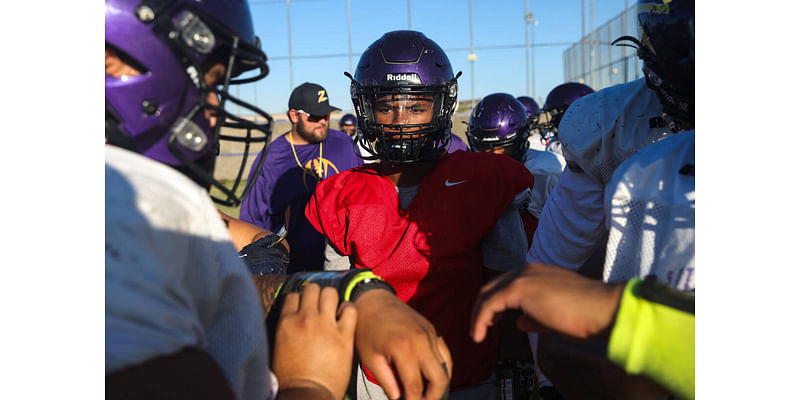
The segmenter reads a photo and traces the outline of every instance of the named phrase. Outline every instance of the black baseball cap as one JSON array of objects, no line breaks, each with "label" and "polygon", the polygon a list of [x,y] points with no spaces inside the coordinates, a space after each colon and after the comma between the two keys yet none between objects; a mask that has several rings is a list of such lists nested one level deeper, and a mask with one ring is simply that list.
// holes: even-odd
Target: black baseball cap
[{"label": "black baseball cap", "polygon": [[293,90],[290,96],[288,105],[289,109],[302,110],[313,116],[320,117],[329,114],[333,111],[341,110],[340,108],[334,107],[329,104],[328,95],[327,91],[320,85],[313,83],[305,82]]}]

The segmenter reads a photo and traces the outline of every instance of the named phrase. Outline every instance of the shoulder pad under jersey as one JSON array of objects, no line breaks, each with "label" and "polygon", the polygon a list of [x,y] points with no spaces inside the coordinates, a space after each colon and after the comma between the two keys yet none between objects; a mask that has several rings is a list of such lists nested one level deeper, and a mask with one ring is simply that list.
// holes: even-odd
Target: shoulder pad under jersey
[{"label": "shoulder pad under jersey", "polygon": [[647,87],[644,78],[635,81],[610,87],[578,99],[567,110],[559,126],[558,135],[562,145],[563,155],[570,165],[575,164],[593,179],[602,185],[606,185],[617,166],[639,149],[670,134],[670,129],[659,122],[662,108],[655,92]]},{"label": "shoulder pad under jersey", "polygon": [[695,182],[694,175],[695,153],[695,130],[675,134],[645,147],[622,163],[613,174],[604,194],[604,211],[609,232],[603,276],[605,282],[620,282],[636,277],[642,278],[652,275],[671,286],[681,290],[695,290]]}]

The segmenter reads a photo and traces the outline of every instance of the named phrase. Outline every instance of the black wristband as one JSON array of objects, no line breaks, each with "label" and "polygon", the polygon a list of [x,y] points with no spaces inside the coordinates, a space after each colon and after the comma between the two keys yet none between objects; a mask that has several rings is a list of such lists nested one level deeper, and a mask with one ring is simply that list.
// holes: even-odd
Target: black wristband
[{"label": "black wristband", "polygon": [[[367,277],[359,277],[355,279],[359,279],[352,288],[348,297],[346,294],[346,301],[355,302],[359,296],[368,291],[374,289],[381,289],[389,291],[396,296],[396,292],[390,284],[377,276],[369,276]],[[370,275],[373,275],[370,270]]]}]

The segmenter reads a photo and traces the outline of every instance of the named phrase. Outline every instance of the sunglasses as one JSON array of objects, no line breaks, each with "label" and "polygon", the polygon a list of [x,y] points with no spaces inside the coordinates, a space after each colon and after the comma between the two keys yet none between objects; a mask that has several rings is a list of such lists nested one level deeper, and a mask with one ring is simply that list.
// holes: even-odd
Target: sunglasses
[{"label": "sunglasses", "polygon": [[327,114],[323,116],[314,116],[302,110],[296,110],[297,113],[305,115],[307,120],[310,122],[317,122],[324,119],[326,120],[329,119],[330,115],[331,114]]}]

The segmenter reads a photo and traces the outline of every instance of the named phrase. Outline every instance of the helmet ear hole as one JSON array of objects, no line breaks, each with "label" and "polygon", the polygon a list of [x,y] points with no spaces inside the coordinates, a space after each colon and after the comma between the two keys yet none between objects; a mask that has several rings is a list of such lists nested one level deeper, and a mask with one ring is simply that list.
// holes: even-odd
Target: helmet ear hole
[{"label": "helmet ear hole", "polygon": [[136,73],[127,73],[127,75],[141,75],[148,72],[147,68],[141,63],[126,53],[107,42],[105,44],[105,53],[106,75],[114,77],[119,77],[117,73],[109,70],[109,69],[122,64]]}]

